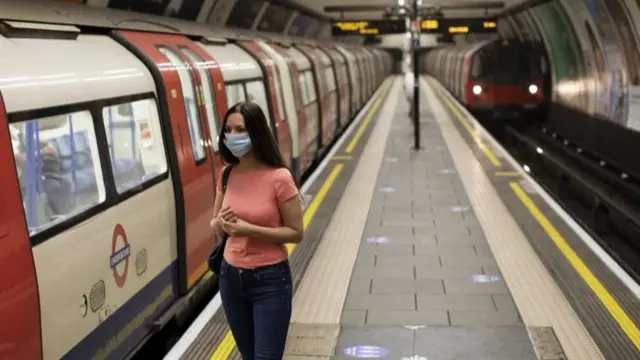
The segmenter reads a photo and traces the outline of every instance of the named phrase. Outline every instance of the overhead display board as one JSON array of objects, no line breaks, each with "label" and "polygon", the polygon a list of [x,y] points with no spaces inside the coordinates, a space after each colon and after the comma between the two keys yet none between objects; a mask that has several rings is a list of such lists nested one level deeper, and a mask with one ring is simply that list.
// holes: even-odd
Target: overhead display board
[{"label": "overhead display board", "polygon": [[446,18],[444,19],[429,19],[421,20],[420,28],[422,33],[452,34],[479,33],[495,33],[497,30],[496,18]]},{"label": "overhead display board", "polygon": [[[422,33],[445,34],[486,33],[495,33],[497,29],[496,18],[448,18],[446,19],[424,19],[420,21],[420,28]],[[332,32],[333,36],[353,35],[382,35],[404,33],[409,30],[404,19],[398,20],[341,20],[332,23]]]},{"label": "overhead display board", "polygon": [[332,32],[333,36],[354,35],[381,35],[402,33],[407,32],[405,20],[341,20],[332,23]]}]

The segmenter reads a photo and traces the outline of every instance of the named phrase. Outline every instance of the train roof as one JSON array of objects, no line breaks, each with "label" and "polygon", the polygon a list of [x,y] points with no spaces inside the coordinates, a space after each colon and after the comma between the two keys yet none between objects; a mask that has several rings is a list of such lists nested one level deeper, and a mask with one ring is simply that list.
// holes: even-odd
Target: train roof
[{"label": "train roof", "polygon": [[28,39],[16,39],[0,36],[0,89],[4,98],[8,113],[72,104],[155,91],[155,84],[149,71],[137,57],[114,40],[104,35],[81,34],[74,40]]},{"label": "train roof", "polygon": [[299,42],[312,44],[316,44],[315,40],[305,38],[286,36],[281,34],[259,33],[249,30],[227,28],[168,17],[106,8],[96,8],[83,5],[65,3],[61,2],[51,3],[24,1],[17,2],[5,1],[0,1],[0,20],[55,24],[94,28],[132,30],[151,32],[179,34],[193,37],[227,39],[249,39],[262,38],[266,40],[287,43]]},{"label": "train roof", "polygon": [[230,43],[204,44],[199,41],[199,44],[210,56],[214,58],[220,68],[225,82],[230,82],[247,79],[258,78],[264,77],[259,63],[247,52],[238,45]]}]

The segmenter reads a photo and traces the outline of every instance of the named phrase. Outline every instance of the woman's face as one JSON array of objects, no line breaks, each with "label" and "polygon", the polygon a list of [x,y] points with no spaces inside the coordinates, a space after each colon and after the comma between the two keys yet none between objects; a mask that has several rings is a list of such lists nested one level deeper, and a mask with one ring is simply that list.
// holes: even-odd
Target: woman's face
[{"label": "woman's face", "polygon": [[238,113],[232,113],[229,117],[226,124],[224,131],[228,134],[235,134],[247,132],[246,131],[245,123],[242,114]]}]

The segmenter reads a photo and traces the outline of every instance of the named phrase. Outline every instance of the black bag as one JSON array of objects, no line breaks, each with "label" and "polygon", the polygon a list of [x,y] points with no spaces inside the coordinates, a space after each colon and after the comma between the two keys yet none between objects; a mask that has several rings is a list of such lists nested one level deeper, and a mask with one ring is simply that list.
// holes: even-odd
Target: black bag
[{"label": "black bag", "polygon": [[[226,233],[224,236],[218,238],[216,246],[213,250],[208,259],[208,264],[209,268],[215,275],[220,276],[220,271],[221,265],[228,236]],[[233,165],[229,165],[223,170],[222,179],[222,186],[223,194],[225,194],[229,177],[232,169]]]}]

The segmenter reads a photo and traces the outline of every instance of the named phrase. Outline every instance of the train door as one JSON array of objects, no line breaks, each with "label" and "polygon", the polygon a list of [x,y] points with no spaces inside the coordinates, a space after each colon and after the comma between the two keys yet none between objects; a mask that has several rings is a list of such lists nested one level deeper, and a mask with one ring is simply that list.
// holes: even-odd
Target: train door
[{"label": "train door", "polygon": [[[178,291],[184,295],[208,270],[206,261],[213,246],[213,233],[209,225],[215,193],[215,172],[219,172],[219,164],[214,161],[211,133],[207,119],[207,113],[199,74],[188,60],[185,50],[210,64],[215,64],[214,60],[187,38],[179,35],[144,33],[132,31],[115,31],[114,37],[144,61],[154,74],[162,107],[163,119],[167,128],[173,135],[178,170],[176,174],[178,181],[175,185],[176,198],[178,273]],[[223,100],[222,77],[219,70],[211,72],[215,97]],[[221,114],[220,102],[217,113]],[[212,70],[218,67],[208,66]]]},{"label": "train door", "polygon": [[300,83],[292,80],[298,78],[298,72],[294,62],[281,48],[274,44],[268,44],[258,40],[256,44],[275,61],[278,76],[280,77],[280,82],[284,104],[285,113],[291,130],[292,142],[292,169],[298,169],[298,173],[295,173],[297,181],[301,179],[301,175],[307,170],[310,164],[310,154],[306,151],[307,139],[307,120],[303,103],[302,102]]},{"label": "train door", "polygon": [[[3,198],[0,202],[0,250],[4,258],[0,263],[0,271],[3,275],[0,279],[0,316],[2,323],[0,330],[0,337],[6,346],[0,345],[0,359],[42,359],[42,345],[40,319],[40,311],[34,261],[28,234],[26,230],[23,206],[18,178],[10,173],[0,177],[0,186],[3,190]],[[12,164],[16,165],[13,152],[20,147],[20,139],[12,127],[8,122],[2,97],[0,93],[0,161],[6,169],[10,169]]]},{"label": "train door", "polygon": [[333,129],[335,118],[331,117],[332,112],[329,108],[333,105],[330,103],[329,92],[325,69],[325,65],[313,48],[305,45],[297,45],[296,49],[308,59],[311,64],[311,74],[315,85],[315,89],[318,97],[319,111],[319,146],[320,152],[324,151],[333,138]]},{"label": "train door", "polygon": [[299,170],[293,168],[292,151],[292,138],[289,126],[285,121],[285,114],[281,88],[280,79],[276,76],[278,71],[272,59],[267,56],[257,44],[251,41],[242,41],[237,44],[252,55],[261,66],[262,70],[267,81],[267,93],[268,101],[272,114],[272,128],[276,132],[275,136],[280,150],[287,164],[295,174]]}]

